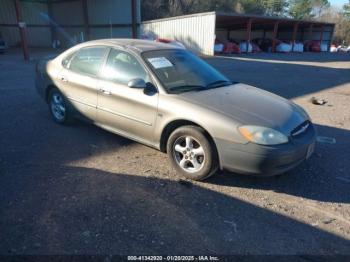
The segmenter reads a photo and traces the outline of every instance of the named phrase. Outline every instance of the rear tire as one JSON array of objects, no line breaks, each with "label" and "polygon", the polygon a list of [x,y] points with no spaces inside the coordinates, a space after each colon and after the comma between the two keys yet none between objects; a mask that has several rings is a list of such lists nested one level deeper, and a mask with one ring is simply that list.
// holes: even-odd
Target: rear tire
[{"label": "rear tire", "polygon": [[48,103],[50,112],[52,117],[55,122],[62,125],[66,125],[71,123],[73,122],[73,118],[72,114],[69,109],[68,104],[65,98],[61,92],[56,88],[54,88],[50,90],[48,98]]},{"label": "rear tire", "polygon": [[215,146],[207,136],[204,130],[197,126],[184,126],[178,128],[172,132],[167,143],[167,153],[171,163],[178,173],[189,179],[198,181],[206,179],[215,173],[218,169],[218,161],[217,152]]}]

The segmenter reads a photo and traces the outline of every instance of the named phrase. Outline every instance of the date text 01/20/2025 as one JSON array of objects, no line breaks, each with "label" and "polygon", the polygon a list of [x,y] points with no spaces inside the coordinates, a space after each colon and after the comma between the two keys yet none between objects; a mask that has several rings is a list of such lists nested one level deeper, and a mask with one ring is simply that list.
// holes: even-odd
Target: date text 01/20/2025
[{"label": "date text 01/20/2025", "polygon": [[219,259],[218,257],[214,256],[208,256],[205,255],[201,256],[128,256],[128,261],[218,261]]}]

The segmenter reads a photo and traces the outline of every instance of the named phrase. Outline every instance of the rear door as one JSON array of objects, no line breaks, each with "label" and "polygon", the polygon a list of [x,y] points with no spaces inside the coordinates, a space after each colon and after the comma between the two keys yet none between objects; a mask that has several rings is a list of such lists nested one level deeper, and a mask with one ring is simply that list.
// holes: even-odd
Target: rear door
[{"label": "rear door", "polygon": [[112,48],[106,62],[100,73],[101,80],[98,83],[98,103],[97,110],[98,120],[104,127],[146,143],[153,140],[153,134],[156,117],[158,101],[158,93],[147,94],[143,89],[132,88],[128,87],[128,82],[133,79],[137,78],[142,79],[147,83],[151,82],[149,74],[143,64],[138,60],[136,56],[126,51]]},{"label": "rear door", "polygon": [[97,95],[97,91],[98,73],[107,52],[109,48],[101,46],[95,46],[83,48],[76,52],[70,60],[63,60],[63,66],[65,67],[60,73],[58,80],[60,83],[59,87],[61,91],[65,96],[73,107],[75,109],[84,116],[92,121],[96,121]]}]

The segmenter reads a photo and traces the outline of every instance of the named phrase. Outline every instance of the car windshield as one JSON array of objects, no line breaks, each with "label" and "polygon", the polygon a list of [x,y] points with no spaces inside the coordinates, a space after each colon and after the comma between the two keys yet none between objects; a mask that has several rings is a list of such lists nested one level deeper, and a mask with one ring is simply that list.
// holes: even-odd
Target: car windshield
[{"label": "car windshield", "polygon": [[165,88],[170,93],[178,93],[192,91],[198,91],[230,85],[232,82],[208,64],[198,57],[190,52],[185,50],[179,50],[173,49],[171,50],[167,50],[147,51],[142,54],[143,58],[150,67]]}]

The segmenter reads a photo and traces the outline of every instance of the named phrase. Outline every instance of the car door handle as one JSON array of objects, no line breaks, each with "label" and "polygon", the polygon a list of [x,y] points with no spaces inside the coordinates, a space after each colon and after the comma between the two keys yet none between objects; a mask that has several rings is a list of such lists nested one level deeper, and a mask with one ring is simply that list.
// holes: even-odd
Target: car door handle
[{"label": "car door handle", "polygon": [[61,76],[60,79],[62,82],[68,82],[68,80],[65,76]]},{"label": "car door handle", "polygon": [[111,95],[112,93],[110,91],[102,89],[100,89],[100,93],[101,92],[106,95]]}]

